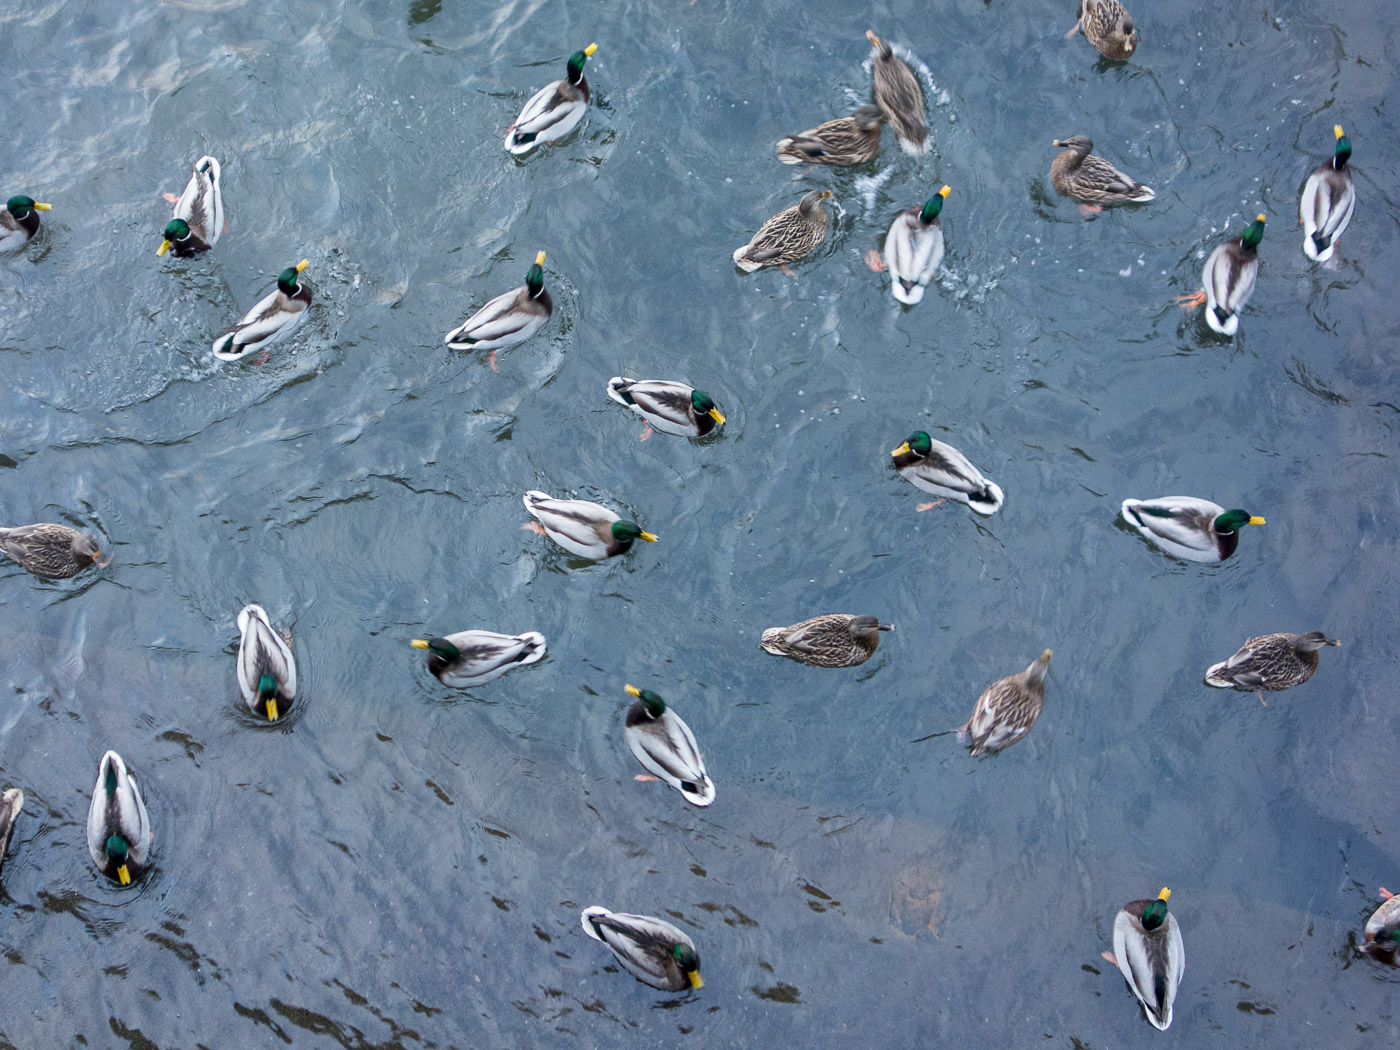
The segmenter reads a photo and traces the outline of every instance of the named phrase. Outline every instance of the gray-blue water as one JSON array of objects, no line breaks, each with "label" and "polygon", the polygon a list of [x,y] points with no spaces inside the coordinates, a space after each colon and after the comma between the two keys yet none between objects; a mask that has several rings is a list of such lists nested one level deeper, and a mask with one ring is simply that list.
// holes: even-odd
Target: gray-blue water
[{"label": "gray-blue water", "polygon": [[[53,203],[39,239],[0,263],[0,521],[71,521],[100,536],[113,564],[60,584],[0,565],[0,783],[28,794],[0,889],[0,1046],[162,1047],[1073,1046],[1395,1046],[1394,974],[1353,951],[1380,884],[1400,889],[1394,803],[1397,352],[1397,18],[1390,3],[1130,3],[1143,39],[1132,63],[1105,64],[1072,26],[1071,2],[456,3],[14,0],[0,12],[0,65],[9,76],[0,187]],[[775,160],[777,138],[852,110],[869,92],[867,28],[907,46],[928,66],[932,154],[907,158],[888,130],[876,164],[803,174]],[[1168,885],[1186,943],[1187,969],[1170,1032],[1153,1033],[1103,951],[1118,906]],[[99,757],[115,747],[143,778],[156,832],[156,868],[126,891],[105,883],[87,859],[83,827]],[[1204,495],[1268,517],[1219,568],[1172,562],[1115,521],[1123,497]],[[699,944],[706,988],[680,1001],[632,981],[578,925],[587,904],[670,917]],[[627,681],[660,691],[696,731],[719,792],[707,811],[638,774],[620,733]],[[234,616],[250,600],[294,631],[303,698],[279,727],[255,725],[236,696]],[[529,488],[601,499],[662,537],[608,563],[581,565],[521,527]],[[945,271],[919,307],[902,312],[864,261],[895,215],[947,182]],[[1025,743],[980,762],[937,733],[963,723],[984,686],[1048,648],[1055,650],[1044,715]],[[1340,640],[1310,684],[1268,699],[1206,689],[1203,670],[1257,633],[1319,629]],[[985,521],[952,504],[924,513],[887,453],[916,428],[957,445],[1008,493],[1004,512]],[[1231,343],[1171,304],[1197,287],[1204,254],[1262,210],[1268,217],[1258,289]],[[546,660],[465,694],[440,687],[408,639],[472,627],[546,634]],[[540,248],[557,308],[539,337],[498,357],[447,351],[441,336],[491,296],[517,285]],[[763,654],[758,633],[824,611],[870,612],[898,625],[863,668],[822,672]],[[1352,135],[1359,205],[1334,270],[1308,263],[1296,224],[1298,187],[1331,149],[1334,122]],[[687,380],[712,392],[730,420],[718,440],[652,439],[603,389],[614,375]],[[1157,201],[1084,220],[1049,188],[1051,139],[1077,133],[1159,193]],[[571,138],[517,162],[500,143],[521,104],[592,40],[593,107]],[[208,346],[301,257],[317,299],[305,323],[263,363],[218,364]],[[729,253],[812,187],[834,190],[832,238],[795,273],[737,274]],[[159,233],[196,157],[221,158],[230,231],[208,257],[158,260]]]}]

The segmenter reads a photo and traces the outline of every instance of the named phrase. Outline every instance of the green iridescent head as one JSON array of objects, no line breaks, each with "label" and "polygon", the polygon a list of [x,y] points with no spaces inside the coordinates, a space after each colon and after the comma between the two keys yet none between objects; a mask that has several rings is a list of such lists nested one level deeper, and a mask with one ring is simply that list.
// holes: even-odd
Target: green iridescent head
[{"label": "green iridescent head", "polygon": [[38,202],[25,195],[15,195],[8,199],[6,208],[15,219],[24,219],[32,210],[50,210],[50,204]]},{"label": "green iridescent head", "polygon": [[456,646],[445,638],[436,637],[426,640],[416,639],[411,642],[413,648],[426,649],[446,661],[455,661],[461,653]]},{"label": "green iridescent head", "polygon": [[303,259],[293,267],[286,268],[279,274],[277,283],[280,291],[289,296],[295,295],[299,285],[298,278],[300,273],[309,266],[309,260]]},{"label": "green iridescent head", "polygon": [[659,718],[666,712],[666,702],[654,691],[647,689],[640,689],[630,684],[625,687],[625,691],[639,700],[644,706],[649,716],[654,719]]},{"label": "green iridescent head", "polygon": [[104,847],[105,854],[110,860],[119,865],[126,863],[129,846],[125,839],[120,834],[113,834],[107,840]]},{"label": "green iridescent head", "polygon": [[1345,167],[1352,153],[1352,149],[1349,137],[1345,133],[1342,125],[1338,124],[1333,128],[1336,139],[1336,149],[1333,163],[1334,169],[1340,170]]},{"label": "green iridescent head", "polygon": [[173,243],[182,242],[191,236],[191,230],[187,222],[182,219],[172,219],[166,226],[163,232],[164,239]]},{"label": "green iridescent head", "polygon": [[692,989],[702,988],[704,981],[700,978],[698,958],[695,950],[686,943],[680,942],[674,946],[672,954],[673,958],[687,978]]},{"label": "green iridescent head", "polygon": [[920,221],[926,225],[932,223],[939,215],[942,209],[944,201],[951,191],[951,187],[945,184],[937,194],[926,202],[919,214]]},{"label": "green iridescent head", "polygon": [[1251,515],[1248,511],[1240,509],[1234,509],[1225,512],[1214,519],[1213,525],[1216,532],[1222,534],[1232,533],[1246,525],[1262,525],[1267,523],[1265,518]]},{"label": "green iridescent head", "polygon": [[1150,903],[1142,912],[1141,921],[1143,928],[1150,932],[1156,930],[1165,922],[1168,912],[1167,904],[1171,891],[1167,888],[1163,888],[1159,894],[1158,898]]},{"label": "green iridescent head", "polygon": [[1262,239],[1266,220],[1264,214],[1259,214],[1254,221],[1241,236],[1241,241],[1244,247],[1256,250]]},{"label": "green iridescent head", "polygon": [[526,285],[529,290],[531,297],[538,297],[543,290],[544,280],[543,263],[546,257],[546,251],[539,251],[533,264],[527,272],[526,279]]},{"label": "green iridescent head", "polygon": [[656,542],[659,537],[641,529],[636,523],[626,520],[619,520],[611,525],[611,534],[615,540],[629,542],[640,539],[650,542]]},{"label": "green iridescent head", "polygon": [[898,448],[892,451],[892,455],[896,456],[911,452],[916,456],[922,458],[928,456],[932,450],[932,442],[930,437],[926,432],[916,431]]},{"label": "green iridescent head", "polygon": [[592,43],[585,49],[575,52],[569,57],[567,65],[568,80],[572,84],[576,84],[582,79],[583,71],[586,61],[597,49],[597,43]]}]

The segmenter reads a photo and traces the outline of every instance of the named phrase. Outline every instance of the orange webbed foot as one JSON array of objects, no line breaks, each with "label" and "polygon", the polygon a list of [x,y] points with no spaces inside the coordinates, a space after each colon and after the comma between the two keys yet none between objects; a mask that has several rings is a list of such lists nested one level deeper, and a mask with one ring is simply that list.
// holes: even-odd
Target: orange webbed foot
[{"label": "orange webbed foot", "polygon": [[650,439],[655,433],[654,429],[648,422],[644,427],[639,437],[639,442],[644,442]]},{"label": "orange webbed foot", "polygon": [[1378,891],[1379,895],[1382,900],[1387,900],[1396,895],[1382,886]]},{"label": "orange webbed foot", "polygon": [[1095,214],[1103,211],[1102,206],[1084,203],[1078,204],[1078,210],[1081,217],[1086,220]]},{"label": "orange webbed foot", "polygon": [[177,204],[180,198],[176,194],[168,192],[163,192],[161,195],[164,200],[171,204]]},{"label": "orange webbed foot", "polygon": [[1205,304],[1207,300],[1205,291],[1203,289],[1191,294],[1177,297],[1175,301],[1179,307],[1185,310],[1191,310]]},{"label": "orange webbed foot", "polygon": [[880,273],[886,272],[888,268],[883,259],[879,251],[875,249],[870,249],[866,254],[864,258],[865,263],[873,272]]},{"label": "orange webbed foot", "polygon": [[521,530],[534,532],[542,536],[548,535],[545,529],[537,522],[533,521],[524,523],[520,526]]},{"label": "orange webbed foot", "polygon": [[779,268],[782,273],[794,280],[798,280],[798,275],[785,264],[781,264]]},{"label": "orange webbed foot", "polygon": [[642,774],[634,775],[634,781],[641,783],[650,782],[659,782],[658,778],[650,775]]},{"label": "orange webbed foot", "polygon": [[1116,958],[1112,952],[1106,951],[1101,951],[1101,957],[1116,968],[1118,965]]},{"label": "orange webbed foot", "polygon": [[488,358],[488,362],[493,372],[499,373],[499,368],[497,362],[497,350],[490,351]]},{"label": "orange webbed foot", "polygon": [[935,501],[927,502],[919,504],[916,508],[917,511],[922,513],[932,509],[946,502],[946,499],[940,499]]}]

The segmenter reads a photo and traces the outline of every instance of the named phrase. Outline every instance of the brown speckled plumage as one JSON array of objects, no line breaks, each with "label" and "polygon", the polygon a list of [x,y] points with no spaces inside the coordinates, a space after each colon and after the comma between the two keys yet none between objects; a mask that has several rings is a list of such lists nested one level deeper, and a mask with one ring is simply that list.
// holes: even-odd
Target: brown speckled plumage
[{"label": "brown speckled plumage", "polygon": [[768,219],[750,241],[733,253],[734,263],[746,272],[752,272],[763,267],[783,265],[799,260],[809,254],[826,239],[831,219],[819,202],[831,196],[831,191],[814,191],[806,193],[799,203]]},{"label": "brown speckled plumage", "polygon": [[1055,139],[1053,145],[1066,148],[1053,159],[1051,170],[1051,182],[1060,194],[1086,204],[1099,205],[1155,200],[1155,191],[1127,175],[1102,158],[1092,153],[1094,142],[1085,136],[1078,135],[1065,139]]},{"label": "brown speckled plumage", "polygon": [[1115,60],[1127,60],[1133,53],[1139,44],[1139,35],[1131,17],[1120,0],[1081,0],[1079,19],[1067,36],[1072,36],[1076,30],[1082,30],[1085,36],[1104,57]]},{"label": "brown speckled plumage", "polygon": [[768,652],[820,667],[850,667],[864,663],[877,650],[880,631],[891,631],[895,626],[882,623],[874,616],[843,614],[824,614],[792,626],[768,628],[762,633],[761,646]]},{"label": "brown speckled plumage", "polygon": [[849,116],[828,121],[812,129],[781,139],[777,144],[777,153],[780,160],[787,164],[813,163],[831,166],[844,166],[860,164],[872,160],[878,155],[884,114],[875,105],[865,105]]},{"label": "brown speckled plumage", "polygon": [[72,577],[97,561],[101,556],[101,550],[91,538],[65,525],[50,523],[41,523],[13,528],[0,528],[0,550],[23,568],[35,575],[56,579]]},{"label": "brown speckled plumage", "polygon": [[1003,678],[992,684],[979,698],[971,718],[959,731],[959,741],[964,743],[970,731],[973,756],[999,751],[1023,738],[1036,722],[1042,709],[1044,697],[1044,680],[1052,654],[1047,648],[1039,658],[1023,672]]},{"label": "brown speckled plumage", "polygon": [[916,75],[906,62],[894,54],[890,43],[869,30],[866,35],[875,50],[872,60],[873,94],[875,102],[885,114],[899,137],[901,148],[911,154],[920,155],[929,149],[927,118],[923,90]]},{"label": "brown speckled plumage", "polygon": [[1288,689],[1306,682],[1317,669],[1319,662],[1318,650],[1325,646],[1338,646],[1341,642],[1327,638],[1322,632],[1315,631],[1305,634],[1275,633],[1248,639],[1229,660],[1211,665],[1206,674],[1206,683],[1219,688],[1232,688],[1247,692],[1264,690],[1273,691]]}]

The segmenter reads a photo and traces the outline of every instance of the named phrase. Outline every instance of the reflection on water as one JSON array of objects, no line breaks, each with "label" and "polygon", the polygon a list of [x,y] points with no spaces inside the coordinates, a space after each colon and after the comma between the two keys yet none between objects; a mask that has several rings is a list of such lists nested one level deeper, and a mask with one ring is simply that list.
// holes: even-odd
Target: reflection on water
[{"label": "reflection on water", "polygon": [[[1172,1032],[1309,1049],[1340,1025],[1389,1046],[1391,971],[1355,954],[1358,933],[1396,869],[1384,777],[1394,750],[1388,581],[1396,554],[1394,244],[1391,12],[1380,4],[1271,8],[1264,19],[1173,2],[1138,12],[1144,41],[1131,64],[1105,62],[1065,31],[1063,11],[991,4],[937,13],[904,1],[871,16],[833,4],[442,4],[172,2],[131,12],[27,1],[0,13],[0,55],[15,74],[5,185],[54,203],[37,241],[0,260],[0,514],[5,522],[68,521],[116,553],[109,568],[57,583],[0,564],[0,783],[27,793],[0,887],[1,1044],[48,1046],[58,1030],[87,1045],[597,1046],[694,1036],[713,1046],[903,1044],[1115,1046],[1146,1038],[1140,1008],[1100,956],[1120,905],[1169,884],[1190,959]],[[934,150],[913,159],[887,135],[872,165],[794,173],[773,156],[777,137],[844,113],[867,96],[870,28],[922,62]],[[1181,492],[1250,507],[1270,521],[1219,567],[1171,562],[1115,520],[1122,498]],[[125,890],[95,875],[83,841],[92,767],[109,746],[139,769],[156,833],[155,869]],[[704,812],[637,773],[621,732],[627,680],[678,697],[720,794]],[[577,914],[591,903],[663,917],[694,936],[706,987],[675,997],[639,985],[582,935]],[[234,682],[235,612],[252,600],[295,629],[303,701],[274,728],[247,717]],[[1203,686],[1204,669],[1254,634],[1317,629],[1344,642],[1307,685],[1259,703]],[[436,683],[407,642],[435,625],[543,632],[550,654],[533,669],[458,693]],[[596,499],[643,522],[662,542],[603,563],[581,563],[520,529],[529,488]],[[902,311],[864,261],[895,215],[947,182],[947,259],[922,304]],[[946,435],[1007,492],[1004,510],[985,521],[952,504],[929,510],[889,465],[888,449],[915,429]],[[1262,209],[1269,217],[1258,288],[1232,342],[1171,305],[1196,287],[1205,252]],[[1040,722],[1014,750],[975,762],[952,739],[982,689],[1048,645],[1056,652]],[[827,610],[875,610],[900,626],[862,669],[813,669],[764,655],[760,630]],[[1330,150],[1337,120],[1352,134],[1359,204],[1333,270],[1308,263],[1293,230],[1298,185]],[[441,335],[520,276],[543,247],[556,311],[536,338],[497,356],[446,350]],[[568,138],[517,160],[499,148],[506,125],[572,50],[596,38],[589,115]],[[1087,133],[1160,196],[1086,220],[1048,187],[1051,139]],[[681,379],[712,392],[730,421],[717,439],[651,438],[605,394],[610,375]],[[303,256],[317,294],[306,321],[261,364],[212,362],[211,340]],[[172,184],[204,152],[222,159],[230,232],[198,260],[154,258]],[[793,272],[737,276],[729,253],[806,188],[831,189],[832,236]]]}]

